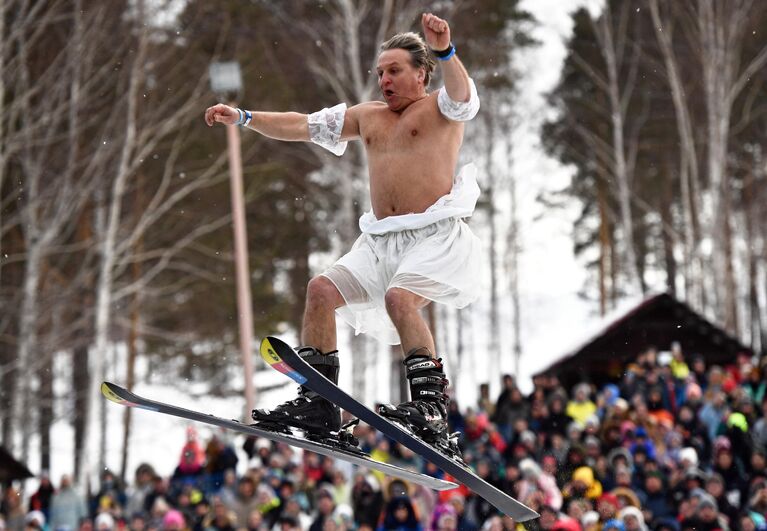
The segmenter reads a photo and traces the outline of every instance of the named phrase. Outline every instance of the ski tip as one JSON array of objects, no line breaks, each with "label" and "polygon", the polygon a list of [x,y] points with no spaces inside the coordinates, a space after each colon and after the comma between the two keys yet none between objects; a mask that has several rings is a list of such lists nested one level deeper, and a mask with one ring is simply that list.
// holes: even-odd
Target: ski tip
[{"label": "ski tip", "polygon": [[530,511],[521,517],[515,519],[519,522],[524,522],[535,519],[540,517],[540,514],[535,511],[531,509],[528,510]]},{"label": "ski tip", "polygon": [[285,343],[278,339],[273,337],[267,337],[262,340],[260,348],[260,353],[263,360],[269,365],[276,370],[288,376],[299,384],[304,384],[307,379],[285,362],[279,354],[279,351],[290,347]]},{"label": "ski tip", "polygon": [[125,400],[118,395],[115,391],[116,386],[109,382],[104,381],[101,385],[101,392],[103,396],[109,400],[119,404],[124,404]]}]

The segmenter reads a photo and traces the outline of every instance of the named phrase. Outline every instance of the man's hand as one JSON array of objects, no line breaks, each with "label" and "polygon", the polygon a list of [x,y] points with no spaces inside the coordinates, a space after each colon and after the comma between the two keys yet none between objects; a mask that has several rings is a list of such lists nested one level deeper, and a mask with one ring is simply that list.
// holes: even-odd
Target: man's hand
[{"label": "man's hand", "polygon": [[229,125],[236,123],[239,119],[239,114],[235,108],[224,104],[219,103],[219,104],[213,106],[206,109],[204,117],[207,125],[210,126],[217,122]]},{"label": "man's hand", "polygon": [[437,51],[441,51],[446,49],[450,46],[451,40],[450,33],[450,29],[446,21],[430,13],[424,13],[421,20],[424,35],[427,43],[430,48]]}]

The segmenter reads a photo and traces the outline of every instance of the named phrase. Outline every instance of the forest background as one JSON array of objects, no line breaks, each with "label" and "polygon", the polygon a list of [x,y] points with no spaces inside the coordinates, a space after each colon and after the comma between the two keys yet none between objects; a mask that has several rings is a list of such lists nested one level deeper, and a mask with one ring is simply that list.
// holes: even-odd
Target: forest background
[{"label": "forest background", "polygon": [[[487,382],[494,397],[500,373],[528,374],[562,352],[567,333],[653,291],[669,291],[760,352],[764,351],[767,296],[766,121],[767,4],[754,0],[647,0],[577,3],[488,0],[168,1],[0,0],[0,442],[37,470],[50,469],[58,440],[50,435],[56,423],[71,427],[70,471],[82,478],[102,465],[118,431],[123,476],[129,466],[131,415],[126,411],[119,428],[110,422],[97,385],[106,376],[129,386],[156,383],[183,388],[198,396],[241,397],[244,388],[238,342],[229,181],[224,129],[204,127],[202,110],[217,101],[207,73],[211,61],[238,61],[246,82],[237,102],[250,109],[309,112],[344,101],[350,104],[379,98],[373,67],[379,42],[397,31],[416,29],[419,13],[430,10],[449,20],[459,54],[478,84],[483,111],[468,127],[461,159],[478,163],[483,193],[471,225],[485,244],[486,264],[480,301],[464,311],[433,307],[427,313],[463,408],[476,402],[476,385]],[[244,131],[242,144],[255,338],[274,333],[296,338],[307,281],[349,248],[357,233],[356,220],[368,207],[364,150],[356,143],[340,160],[315,146],[280,143]],[[403,394],[399,352],[343,330],[343,382],[365,402],[396,400]],[[259,364],[253,377],[259,402],[285,387]],[[550,44],[566,34],[559,59]]]}]

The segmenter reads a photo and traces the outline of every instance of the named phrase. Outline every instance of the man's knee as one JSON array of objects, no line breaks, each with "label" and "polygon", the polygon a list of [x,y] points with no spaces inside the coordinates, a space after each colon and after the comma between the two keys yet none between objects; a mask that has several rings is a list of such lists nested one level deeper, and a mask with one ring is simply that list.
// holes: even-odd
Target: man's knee
[{"label": "man's knee", "polygon": [[385,294],[385,304],[387,312],[393,321],[410,316],[424,305],[425,300],[421,297],[407,290],[399,288],[391,288]]},{"label": "man's knee", "polygon": [[334,284],[327,278],[321,275],[315,277],[310,280],[307,286],[307,305],[314,307],[329,307],[334,309],[343,305],[343,298]]}]

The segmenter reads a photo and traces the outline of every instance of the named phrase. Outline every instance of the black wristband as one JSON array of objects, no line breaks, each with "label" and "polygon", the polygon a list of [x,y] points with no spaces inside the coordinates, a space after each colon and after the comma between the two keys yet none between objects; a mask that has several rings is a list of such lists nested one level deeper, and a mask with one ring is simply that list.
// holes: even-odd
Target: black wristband
[{"label": "black wristband", "polygon": [[441,50],[437,50],[431,49],[432,53],[438,58],[446,58],[450,56],[455,52],[455,48],[452,42],[451,42],[447,49]]}]

